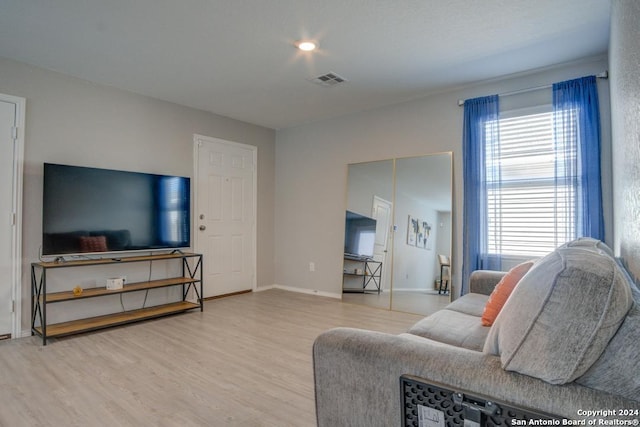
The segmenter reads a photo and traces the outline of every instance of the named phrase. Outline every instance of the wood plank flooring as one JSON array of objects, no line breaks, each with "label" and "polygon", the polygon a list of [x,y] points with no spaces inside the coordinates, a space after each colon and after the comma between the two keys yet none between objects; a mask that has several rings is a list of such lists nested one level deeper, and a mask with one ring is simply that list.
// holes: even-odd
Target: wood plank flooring
[{"label": "wood plank flooring", "polygon": [[389,308],[391,305],[395,311],[400,311],[419,314],[425,316],[430,315],[446,307],[450,302],[449,295],[442,294],[440,295],[434,291],[430,293],[425,291],[394,291],[392,299],[389,291],[378,294],[374,293],[343,293],[343,302],[355,304],[362,304],[368,306],[380,308]]},{"label": "wood plank flooring", "polygon": [[0,426],[297,426],[315,426],[311,348],[314,338],[324,330],[339,326],[359,327],[392,333],[401,333],[418,320],[420,316],[343,303],[338,300],[277,290],[268,290],[205,302],[204,312],[197,311],[101,331],[52,340],[43,348],[39,336],[0,342]]}]

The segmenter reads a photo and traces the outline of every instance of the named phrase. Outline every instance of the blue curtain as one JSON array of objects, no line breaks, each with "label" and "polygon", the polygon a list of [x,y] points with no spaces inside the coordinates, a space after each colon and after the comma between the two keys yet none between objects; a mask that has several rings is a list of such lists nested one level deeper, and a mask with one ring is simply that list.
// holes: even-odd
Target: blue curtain
[{"label": "blue curtain", "polygon": [[[487,233],[486,209],[487,199],[486,172],[499,173],[499,168],[487,167],[487,162],[498,156],[492,156],[491,149],[488,153],[485,147],[496,147],[500,145],[491,143],[499,137],[498,125],[499,107],[499,100],[497,95],[466,100],[464,104],[463,151],[464,194],[463,213],[463,249],[462,282],[461,294],[467,293],[470,274],[477,269],[497,267],[487,265],[487,260],[483,258],[483,249]],[[495,260],[498,265],[500,260]]]},{"label": "blue curtain", "polygon": [[[556,168],[560,176],[565,174],[573,179],[574,197],[576,204],[576,211],[573,219],[576,237],[592,237],[604,241],[604,225],[602,209],[601,175],[600,164],[600,130],[599,107],[596,79],[595,75],[553,84],[554,142],[558,154]],[[564,153],[576,153],[568,156]]]}]

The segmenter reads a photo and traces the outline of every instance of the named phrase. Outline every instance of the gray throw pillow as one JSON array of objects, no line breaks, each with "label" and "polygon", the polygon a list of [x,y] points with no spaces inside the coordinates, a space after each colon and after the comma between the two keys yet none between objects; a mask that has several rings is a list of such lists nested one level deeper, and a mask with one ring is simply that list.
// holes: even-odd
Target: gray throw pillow
[{"label": "gray throw pillow", "polygon": [[[640,290],[633,282],[630,276],[626,275],[635,302],[626,317],[624,321],[600,357],[583,376],[577,378],[576,382],[585,386],[615,394],[622,395],[632,400],[640,400],[640,349]],[[622,271],[626,273],[623,266],[620,266]]]},{"label": "gray throw pillow", "polygon": [[518,284],[502,309],[488,335],[484,348],[485,353],[499,355],[504,369],[536,377],[553,384],[563,384],[572,381],[587,371],[599,357],[620,326],[632,304],[632,297],[629,285],[614,259],[605,252],[582,248],[563,246],[537,262]]},{"label": "gray throw pillow", "polygon": [[599,240],[589,237],[582,237],[569,242],[562,246],[562,248],[571,247],[587,249],[602,253],[614,258],[614,253],[606,244]]}]

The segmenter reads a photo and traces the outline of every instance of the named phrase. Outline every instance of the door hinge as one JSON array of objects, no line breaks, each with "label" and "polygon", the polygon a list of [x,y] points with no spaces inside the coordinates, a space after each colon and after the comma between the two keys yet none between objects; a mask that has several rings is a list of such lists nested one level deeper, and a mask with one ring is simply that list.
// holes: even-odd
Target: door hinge
[{"label": "door hinge", "polygon": [[15,300],[12,300],[11,303],[11,311],[9,312],[14,313],[15,313]]},{"label": "door hinge", "polygon": [[16,224],[16,214],[14,213],[12,213],[12,226],[15,226]]},{"label": "door hinge", "polygon": [[18,127],[15,127],[15,126],[11,128],[11,136],[13,140],[17,140],[18,138]]}]

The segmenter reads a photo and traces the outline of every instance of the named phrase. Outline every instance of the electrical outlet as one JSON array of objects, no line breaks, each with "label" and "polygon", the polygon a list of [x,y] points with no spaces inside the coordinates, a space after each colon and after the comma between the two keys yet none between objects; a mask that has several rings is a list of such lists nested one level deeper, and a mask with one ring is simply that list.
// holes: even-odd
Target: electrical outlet
[{"label": "electrical outlet", "polygon": [[315,272],[315,264],[314,262],[310,262],[309,265],[309,271],[311,272]]}]

